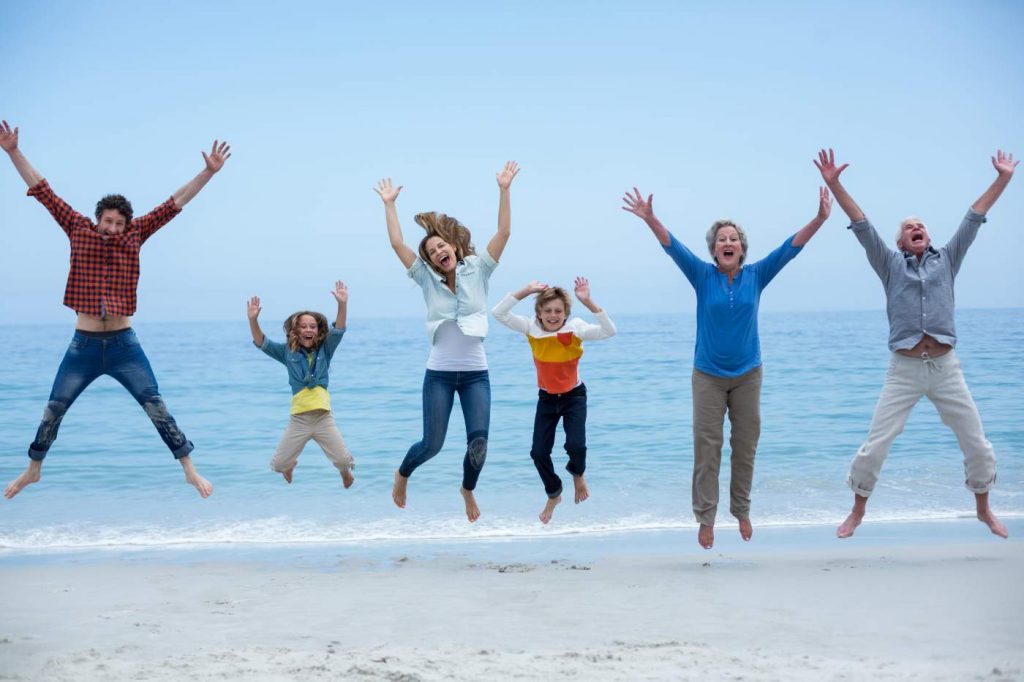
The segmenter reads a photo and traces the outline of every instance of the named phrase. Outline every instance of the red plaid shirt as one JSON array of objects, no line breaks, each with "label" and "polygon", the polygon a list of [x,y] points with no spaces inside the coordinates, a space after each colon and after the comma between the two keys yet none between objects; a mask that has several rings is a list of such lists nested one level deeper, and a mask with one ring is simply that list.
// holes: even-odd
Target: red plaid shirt
[{"label": "red plaid shirt", "polygon": [[69,272],[63,304],[77,312],[98,317],[111,316],[130,316],[135,313],[137,304],[136,292],[139,275],[139,254],[141,246],[145,241],[180,212],[171,198],[146,215],[133,219],[120,235],[102,235],[92,221],[76,211],[56,195],[44,179],[28,190],[28,195],[36,198],[51,214],[69,238],[71,247]]}]

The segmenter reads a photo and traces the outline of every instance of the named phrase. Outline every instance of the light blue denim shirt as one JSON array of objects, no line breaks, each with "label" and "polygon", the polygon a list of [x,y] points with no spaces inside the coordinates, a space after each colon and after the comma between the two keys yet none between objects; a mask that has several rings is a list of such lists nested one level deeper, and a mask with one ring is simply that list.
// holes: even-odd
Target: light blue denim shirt
[{"label": "light blue denim shirt", "polygon": [[448,288],[443,279],[431,266],[418,257],[407,273],[422,289],[427,308],[426,331],[432,343],[436,332],[443,322],[450,320],[455,322],[464,335],[485,338],[488,332],[487,303],[490,276],[498,263],[484,250],[478,254],[466,256],[457,266],[455,272],[455,294]]},{"label": "light blue denim shirt", "polygon": [[865,250],[869,263],[881,279],[885,291],[890,332],[888,346],[891,351],[913,348],[927,334],[941,343],[955,346],[957,342],[954,318],[954,281],[968,248],[973,242],[982,223],[986,222],[985,216],[969,209],[956,232],[947,244],[937,251],[930,246],[919,261],[913,254],[889,249],[867,219],[855,222],[849,226]]},{"label": "light blue denim shirt", "polygon": [[286,343],[271,341],[265,334],[263,344],[259,347],[264,353],[285,365],[287,369],[289,382],[293,395],[306,388],[322,387],[327,390],[329,368],[332,357],[346,330],[335,328],[332,322],[329,332],[322,344],[316,349],[311,365],[306,350],[291,351]]}]

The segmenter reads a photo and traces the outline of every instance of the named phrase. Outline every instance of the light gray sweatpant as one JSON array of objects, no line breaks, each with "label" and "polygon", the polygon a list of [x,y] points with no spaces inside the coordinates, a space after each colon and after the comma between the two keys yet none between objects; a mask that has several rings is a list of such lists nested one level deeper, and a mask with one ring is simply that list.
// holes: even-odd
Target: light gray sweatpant
[{"label": "light gray sweatpant", "polygon": [[327,410],[313,410],[307,412],[291,415],[289,424],[280,441],[271,461],[271,470],[280,473],[286,471],[294,466],[300,453],[309,440],[315,440],[330,460],[339,471],[354,467],[355,462],[337,427],[332,413]]},{"label": "light gray sweatpant", "polygon": [[959,359],[953,350],[934,359],[925,354],[916,359],[896,353],[892,354],[884,385],[876,407],[867,438],[853,458],[847,483],[858,496],[867,497],[873,492],[883,464],[895,439],[903,430],[910,413],[922,396],[926,396],[935,406],[943,423],[953,430],[964,456],[965,484],[974,493],[987,493],[996,481],[996,460],[993,447],[985,436],[980,416],[964,379]]}]

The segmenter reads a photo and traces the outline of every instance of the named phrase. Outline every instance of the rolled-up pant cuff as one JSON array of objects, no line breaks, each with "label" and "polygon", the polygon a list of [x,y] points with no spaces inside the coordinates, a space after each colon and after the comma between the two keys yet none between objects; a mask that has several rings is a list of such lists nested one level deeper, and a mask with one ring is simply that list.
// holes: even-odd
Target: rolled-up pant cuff
[{"label": "rolled-up pant cuff", "polygon": [[176,449],[172,451],[174,458],[179,460],[189,455],[194,449],[194,444],[190,441],[186,441],[183,445]]}]

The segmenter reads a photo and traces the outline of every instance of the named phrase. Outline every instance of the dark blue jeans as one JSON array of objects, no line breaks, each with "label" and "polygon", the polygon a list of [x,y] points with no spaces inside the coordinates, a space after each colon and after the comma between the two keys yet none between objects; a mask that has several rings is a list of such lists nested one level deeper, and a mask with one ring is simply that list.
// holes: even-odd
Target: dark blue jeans
[{"label": "dark blue jeans", "polygon": [[473,491],[486,458],[489,426],[490,404],[490,387],[488,371],[441,371],[426,369],[423,385],[423,438],[410,448],[399,469],[401,476],[410,477],[413,471],[440,451],[444,443],[455,396],[458,392],[467,432],[467,448],[463,463],[463,489]]},{"label": "dark blue jeans", "polygon": [[551,455],[558,423],[561,418],[566,438],[564,447],[570,459],[565,469],[575,476],[583,476],[586,466],[586,439],[585,428],[587,409],[587,394],[585,385],[581,384],[565,394],[551,394],[539,389],[531,453],[531,457],[544,484],[545,490],[549,498],[557,497],[562,491],[562,481],[555,472]]},{"label": "dark blue jeans", "polygon": [[193,444],[186,439],[169,413],[159,392],[156,380],[147,358],[133,330],[129,328],[115,334],[99,338],[76,330],[55,378],[51,393],[35,438],[29,449],[29,457],[42,462],[55,439],[64,415],[81,393],[98,377],[105,374],[112,377],[124,386],[143,408],[152,421],[161,437],[176,459],[187,456],[193,449]]}]

